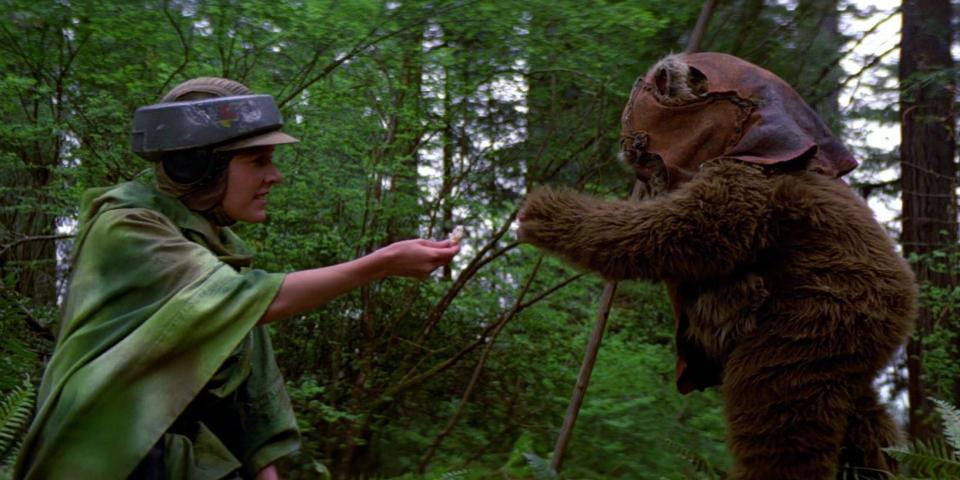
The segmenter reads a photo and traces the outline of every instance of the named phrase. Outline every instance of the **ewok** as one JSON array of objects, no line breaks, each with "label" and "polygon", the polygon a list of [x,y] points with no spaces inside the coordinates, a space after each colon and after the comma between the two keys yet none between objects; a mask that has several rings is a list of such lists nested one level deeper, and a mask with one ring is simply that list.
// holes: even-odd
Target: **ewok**
[{"label": "ewok", "polygon": [[678,387],[682,393],[722,383],[729,447],[734,459],[732,479],[833,479],[844,465],[863,473],[892,469],[881,449],[898,441],[898,430],[878,399],[871,383],[909,335],[917,306],[915,277],[869,209],[839,177],[856,166],[856,162],[792,88],[770,72],[729,55],[706,53],[666,57],[636,83],[623,115],[621,154],[645,187],[646,198],[635,201],[604,201],[568,190],[543,188],[531,192],[522,207],[518,237],[613,280],[636,279],[662,280],[667,284],[677,321]]}]

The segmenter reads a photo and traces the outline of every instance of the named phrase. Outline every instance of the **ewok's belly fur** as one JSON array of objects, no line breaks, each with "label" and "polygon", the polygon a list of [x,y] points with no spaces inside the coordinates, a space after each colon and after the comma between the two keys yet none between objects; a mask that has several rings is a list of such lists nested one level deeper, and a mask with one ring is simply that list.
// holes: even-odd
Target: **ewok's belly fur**
[{"label": "ewok's belly fur", "polygon": [[682,309],[689,321],[687,332],[682,332],[689,341],[701,347],[708,358],[722,368],[726,359],[739,339],[754,332],[758,324],[758,315],[770,294],[762,277],[755,273],[747,272],[739,275],[720,278],[707,282],[681,284],[679,289],[683,302]]}]

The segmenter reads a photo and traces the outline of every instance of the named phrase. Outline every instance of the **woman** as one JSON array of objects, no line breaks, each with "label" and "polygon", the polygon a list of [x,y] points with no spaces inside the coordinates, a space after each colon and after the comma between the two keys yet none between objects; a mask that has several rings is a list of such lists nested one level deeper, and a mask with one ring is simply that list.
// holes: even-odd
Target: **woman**
[{"label": "woman", "polygon": [[[155,162],[155,185],[133,182],[85,192],[72,260],[73,273],[63,307],[58,341],[40,387],[37,413],[18,460],[16,476],[33,479],[188,478],[277,478],[274,462],[298,449],[299,439],[295,420],[264,324],[294,316],[321,306],[338,295],[387,276],[423,277],[451,260],[460,248],[456,244],[419,239],[397,242],[358,259],[341,264],[285,274],[250,269],[250,252],[228,227],[235,222],[259,223],[267,219],[268,194],[283,178],[271,159],[276,145],[298,141],[278,130],[282,123],[271,97],[253,95],[248,88],[232,80],[204,77],[185,82],[171,90],[157,105],[138,110],[134,130],[134,151]],[[137,130],[144,117],[148,130]]]}]

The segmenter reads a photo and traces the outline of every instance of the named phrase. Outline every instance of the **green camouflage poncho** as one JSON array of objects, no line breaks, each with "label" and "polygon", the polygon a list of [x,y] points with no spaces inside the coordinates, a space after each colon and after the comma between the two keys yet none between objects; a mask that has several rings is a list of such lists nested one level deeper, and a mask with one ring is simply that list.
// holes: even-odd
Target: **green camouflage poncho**
[{"label": "green camouflage poncho", "polygon": [[217,228],[176,200],[143,183],[129,182],[115,187],[91,190],[85,193],[72,264],[73,273],[64,305],[58,341],[40,387],[37,415],[25,440],[15,476],[31,479],[121,479],[129,476],[151,448],[162,440],[168,478],[216,479],[240,468],[246,476],[298,449],[299,439],[293,414],[265,327],[255,326],[278,291],[284,276],[246,268],[251,259],[245,246],[228,228]]}]

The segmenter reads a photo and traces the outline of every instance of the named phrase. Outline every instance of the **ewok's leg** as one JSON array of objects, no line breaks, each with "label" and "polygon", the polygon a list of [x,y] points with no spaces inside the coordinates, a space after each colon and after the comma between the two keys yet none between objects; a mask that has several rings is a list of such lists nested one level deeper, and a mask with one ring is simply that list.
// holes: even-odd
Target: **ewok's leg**
[{"label": "ewok's leg", "polygon": [[840,460],[841,466],[848,465],[851,474],[847,478],[876,479],[891,478],[887,473],[896,473],[897,468],[896,462],[885,454],[882,449],[897,444],[900,440],[900,432],[884,406],[878,401],[876,392],[868,385],[862,385],[850,416]]},{"label": "ewok's leg", "polygon": [[734,352],[725,372],[722,390],[728,426],[728,443],[735,463],[729,478],[740,480],[833,480],[838,470],[838,461],[855,395],[847,377],[831,372],[829,363],[815,364],[796,360],[795,356],[781,350],[794,350],[802,345],[776,345],[783,338],[770,338],[762,341],[753,338],[752,345],[740,345]]},{"label": "ewok's leg", "polygon": [[785,398],[777,402],[768,401],[763,405],[751,405],[757,399],[756,390],[725,387],[725,407],[729,429],[729,446],[735,462],[730,478],[740,480],[832,480],[837,474],[839,453],[845,428],[849,394],[842,385],[822,386],[814,395],[800,398]]}]

